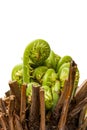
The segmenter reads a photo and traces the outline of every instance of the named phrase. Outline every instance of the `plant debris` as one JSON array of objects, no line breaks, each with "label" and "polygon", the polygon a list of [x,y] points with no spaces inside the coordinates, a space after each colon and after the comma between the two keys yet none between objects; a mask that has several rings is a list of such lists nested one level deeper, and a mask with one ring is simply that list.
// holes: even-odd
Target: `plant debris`
[{"label": "plant debris", "polygon": [[61,93],[61,95],[55,107],[52,111],[47,111],[45,110],[45,106],[44,89],[38,86],[32,86],[32,95],[31,104],[27,103],[26,91],[27,85],[28,84],[21,84],[23,85],[19,88],[17,81],[10,81],[9,84],[10,90],[4,94],[7,95],[3,98],[0,98],[0,130],[87,130],[87,118],[85,115],[87,108],[87,80],[84,81],[79,87],[79,89],[74,96],[72,96],[72,92],[73,90],[75,77],[76,69],[77,66],[73,60],[70,67],[70,70],[68,80],[65,81],[63,89]]}]

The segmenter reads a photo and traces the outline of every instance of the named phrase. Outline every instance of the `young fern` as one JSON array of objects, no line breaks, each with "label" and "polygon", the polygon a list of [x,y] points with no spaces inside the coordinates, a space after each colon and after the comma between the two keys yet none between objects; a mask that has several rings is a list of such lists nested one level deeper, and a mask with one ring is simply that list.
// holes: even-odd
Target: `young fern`
[{"label": "young fern", "polygon": [[[69,74],[70,66],[71,60],[72,62],[72,57],[68,55],[61,57],[53,52],[53,50],[51,50],[49,45],[45,40],[41,39],[36,39],[27,45],[24,51],[23,56],[23,63],[19,65],[17,65],[13,68],[11,78],[12,76],[12,80],[17,80],[17,81],[20,87],[23,83],[26,83],[27,85],[26,95],[28,99],[29,103],[31,103],[32,89],[32,85],[36,86],[40,86],[44,89],[45,95],[45,104],[46,110],[53,110],[55,107],[60,97],[62,89],[63,89],[64,83],[66,79],[67,81]],[[72,93],[72,97],[74,96],[78,85],[79,80],[79,76],[80,76],[78,68],[77,68],[75,77],[74,86]]]},{"label": "young fern", "polygon": [[[63,88],[65,80],[67,80],[69,75],[70,63],[71,62],[66,62],[68,63],[63,63],[60,67],[58,71],[57,75],[60,81],[61,85],[61,90]],[[72,93],[72,98],[75,94],[76,90],[78,86],[79,79],[80,75],[79,70],[77,67],[76,72],[74,84],[74,87]]]},{"label": "young fern", "polygon": [[52,49],[49,56],[47,59],[44,64],[49,68],[53,68],[56,72],[57,71],[57,67],[58,63],[59,62],[61,58],[58,54],[54,53],[54,51]]},{"label": "young fern", "polygon": [[72,57],[68,55],[64,55],[66,56],[61,57],[57,65],[57,71],[58,71],[62,64],[69,62],[71,62],[72,58]]},{"label": "young fern", "polygon": [[24,51],[23,58],[23,82],[25,83],[29,83],[30,81],[30,66],[33,65],[35,67],[37,67],[43,64],[44,62],[48,57],[50,53],[50,46],[49,45],[45,40],[41,39],[37,39],[33,41],[29,44],[27,46]]},{"label": "young fern", "polygon": [[18,82],[19,86],[21,86],[23,82],[23,74],[22,63],[20,64],[18,64],[13,67],[11,74],[11,78],[12,80],[16,80]]},{"label": "young fern", "polygon": [[48,69],[47,66],[40,66],[36,68],[35,68],[32,76],[34,79],[35,80],[39,82],[40,83],[42,83],[42,79],[44,75]]}]

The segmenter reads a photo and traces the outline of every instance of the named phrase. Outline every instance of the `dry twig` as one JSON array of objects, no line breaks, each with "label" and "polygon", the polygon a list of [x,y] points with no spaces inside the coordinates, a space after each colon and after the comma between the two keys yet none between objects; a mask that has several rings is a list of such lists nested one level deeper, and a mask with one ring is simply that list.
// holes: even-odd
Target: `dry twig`
[{"label": "dry twig", "polygon": [[40,110],[41,118],[40,125],[41,129],[39,130],[45,130],[46,126],[45,128],[45,104],[44,91],[42,88],[40,91]]},{"label": "dry twig", "polygon": [[39,115],[40,117],[39,113],[40,115],[40,98],[39,94],[40,88],[39,86],[35,87],[36,86],[32,86],[32,102],[30,110],[29,123],[29,129],[32,130],[39,130],[40,126]]}]

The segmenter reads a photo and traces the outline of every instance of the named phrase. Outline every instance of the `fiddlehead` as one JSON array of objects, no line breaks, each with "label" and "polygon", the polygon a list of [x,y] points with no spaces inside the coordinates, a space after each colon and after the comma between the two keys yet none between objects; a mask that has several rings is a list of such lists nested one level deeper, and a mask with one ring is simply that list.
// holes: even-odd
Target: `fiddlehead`
[{"label": "fiddlehead", "polygon": [[71,62],[72,58],[72,57],[68,55],[64,55],[66,56],[61,57],[57,65],[57,72],[58,70],[63,63]]},{"label": "fiddlehead", "polygon": [[42,83],[42,79],[44,75],[48,69],[47,66],[40,66],[36,68],[35,68],[32,76],[34,79],[35,80],[39,82],[40,83]]},{"label": "fiddlehead", "polygon": [[[64,85],[65,80],[67,80],[69,75],[70,63],[71,62],[66,62],[68,63],[63,63],[60,67],[57,74],[58,74],[58,78],[59,78],[61,85],[61,89]],[[77,67],[76,72],[74,84],[73,93],[72,91],[72,95],[73,97],[75,93],[78,86],[79,79],[80,75],[79,70]]]},{"label": "fiddlehead", "polygon": [[59,99],[61,90],[60,83],[60,81],[58,80],[56,80],[54,85],[53,85],[51,89],[52,89],[52,93],[53,103],[52,109],[54,109]]},{"label": "fiddlehead", "polygon": [[33,65],[35,67],[42,65],[44,62],[48,57],[50,53],[50,47],[48,43],[44,40],[40,39],[39,39],[32,41],[30,44],[29,43],[25,49],[23,56],[23,82],[28,83],[29,83],[30,79],[30,71],[29,73],[30,64],[30,62],[32,66]]},{"label": "fiddlehead", "polygon": [[[32,102],[30,101],[32,94],[32,85],[38,86],[38,85],[43,87],[45,92],[45,101],[46,109],[54,109],[55,106],[61,94],[61,91],[65,81],[68,77],[69,73],[70,63],[72,59],[72,57],[67,55],[63,57],[61,57],[53,52],[50,48],[49,44],[44,40],[40,39],[36,39],[27,45],[24,51],[23,58],[23,65],[22,63],[19,67],[18,65],[13,68],[12,75],[12,80],[17,80],[20,86],[23,83],[27,83],[27,89],[26,94],[28,98],[29,95],[29,101]],[[72,91],[72,96],[73,96],[76,90],[77,84],[78,86],[79,77],[79,73],[78,68],[76,74],[76,75],[73,92]]]},{"label": "fiddlehead", "polygon": [[44,75],[42,79],[42,85],[46,85],[50,87],[54,84],[57,78],[57,74],[54,69],[50,68],[49,68]]},{"label": "fiddlehead", "polygon": [[53,68],[56,72],[57,68],[57,65],[61,57],[57,54],[54,53],[52,49],[50,53],[50,54],[46,61],[45,60],[45,65],[49,68]]},{"label": "fiddlehead", "polygon": [[44,89],[45,93],[44,97],[45,95],[45,104],[46,110],[47,110],[51,109],[53,105],[52,92],[50,87],[46,85],[43,85],[42,88]]},{"label": "fiddlehead", "polygon": [[12,80],[16,80],[18,82],[19,86],[21,86],[23,82],[23,73],[22,64],[18,64],[14,66],[11,73],[11,78]]}]

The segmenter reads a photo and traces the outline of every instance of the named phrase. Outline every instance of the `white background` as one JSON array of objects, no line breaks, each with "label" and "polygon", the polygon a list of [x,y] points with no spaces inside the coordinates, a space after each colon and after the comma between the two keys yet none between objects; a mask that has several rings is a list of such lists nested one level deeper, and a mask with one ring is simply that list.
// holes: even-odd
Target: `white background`
[{"label": "white background", "polygon": [[87,40],[87,0],[0,0],[0,96],[1,98],[4,94],[9,88],[8,83],[11,78],[11,71],[14,65],[15,65],[21,62],[21,59],[23,55],[23,52],[27,44],[33,40],[39,38],[41,38],[47,41],[50,45],[52,50],[53,50],[58,54],[61,56],[68,55],[72,56],[78,65],[78,67],[80,71],[80,79],[79,84],[83,82],[87,77],[87,46],[86,48]]}]

